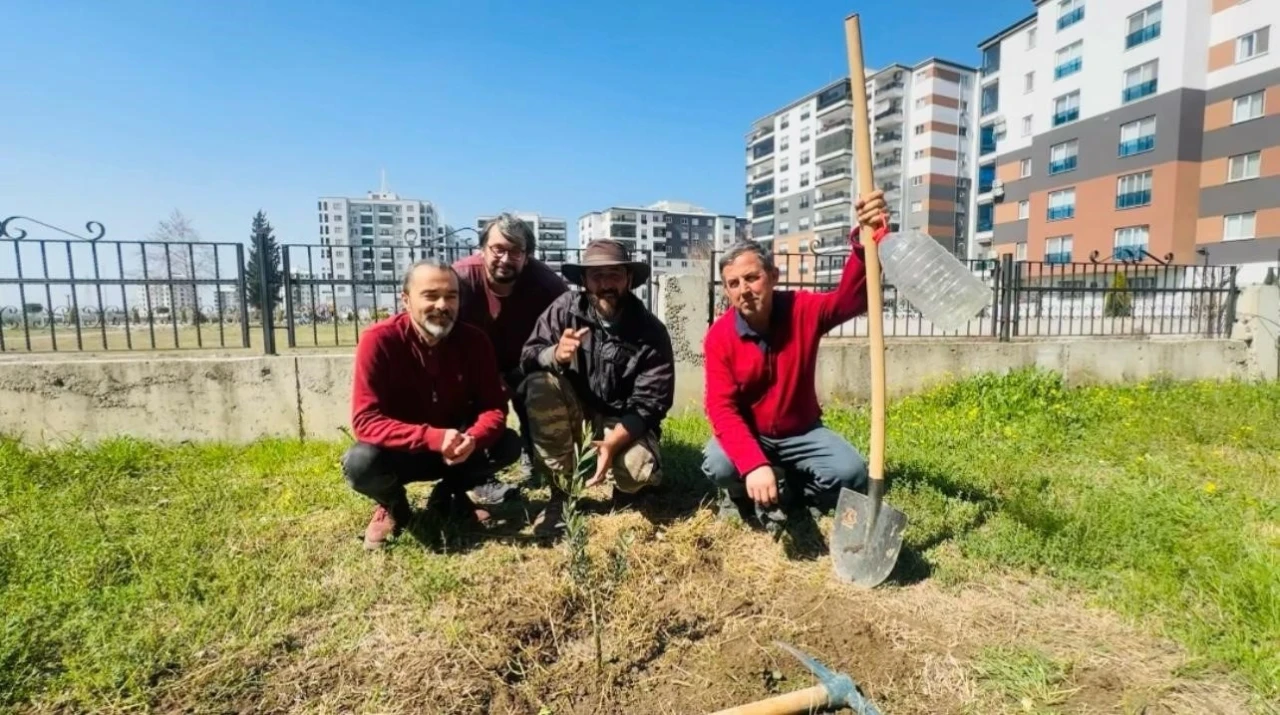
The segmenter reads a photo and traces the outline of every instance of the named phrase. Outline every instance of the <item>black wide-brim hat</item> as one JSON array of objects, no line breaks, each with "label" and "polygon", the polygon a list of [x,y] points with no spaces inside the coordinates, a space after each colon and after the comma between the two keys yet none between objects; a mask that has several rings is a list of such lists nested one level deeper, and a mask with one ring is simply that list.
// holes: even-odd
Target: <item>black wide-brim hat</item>
[{"label": "black wide-brim hat", "polygon": [[650,278],[651,268],[647,263],[632,260],[628,249],[623,243],[610,239],[599,239],[589,242],[582,254],[582,260],[576,263],[566,262],[562,265],[562,272],[566,279],[577,286],[584,286],[585,268],[596,267],[623,266],[631,271],[631,287],[634,288],[645,283]]}]

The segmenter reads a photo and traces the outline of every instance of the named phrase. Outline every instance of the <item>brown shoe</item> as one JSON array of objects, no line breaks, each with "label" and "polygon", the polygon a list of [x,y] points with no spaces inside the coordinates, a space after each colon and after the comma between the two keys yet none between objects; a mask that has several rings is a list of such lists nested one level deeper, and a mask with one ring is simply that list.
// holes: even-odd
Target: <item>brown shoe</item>
[{"label": "brown shoe", "polygon": [[402,514],[398,520],[386,506],[378,505],[375,509],[371,519],[365,531],[363,545],[366,550],[379,550],[385,547],[389,540],[400,533],[406,527],[408,520],[407,515]]}]

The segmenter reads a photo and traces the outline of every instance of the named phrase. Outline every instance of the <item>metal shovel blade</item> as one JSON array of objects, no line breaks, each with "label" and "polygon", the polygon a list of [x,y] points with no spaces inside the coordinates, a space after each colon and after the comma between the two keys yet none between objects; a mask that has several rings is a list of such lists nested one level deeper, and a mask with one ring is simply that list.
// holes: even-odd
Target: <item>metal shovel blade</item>
[{"label": "metal shovel blade", "polygon": [[881,500],[847,489],[842,489],[838,500],[830,551],[837,576],[843,581],[867,588],[875,587],[884,581],[894,569],[902,546],[903,534],[908,522],[905,514]]}]

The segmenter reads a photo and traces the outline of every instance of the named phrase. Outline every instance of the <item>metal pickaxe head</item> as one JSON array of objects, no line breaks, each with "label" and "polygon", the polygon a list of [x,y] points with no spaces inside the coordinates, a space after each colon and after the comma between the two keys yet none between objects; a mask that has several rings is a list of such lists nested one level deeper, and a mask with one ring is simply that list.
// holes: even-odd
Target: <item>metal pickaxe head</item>
[{"label": "metal pickaxe head", "polygon": [[774,640],[775,645],[787,651],[797,659],[817,678],[828,694],[828,707],[832,710],[849,708],[859,715],[881,715],[870,701],[863,697],[854,681],[848,674],[833,672],[814,658],[786,643]]}]

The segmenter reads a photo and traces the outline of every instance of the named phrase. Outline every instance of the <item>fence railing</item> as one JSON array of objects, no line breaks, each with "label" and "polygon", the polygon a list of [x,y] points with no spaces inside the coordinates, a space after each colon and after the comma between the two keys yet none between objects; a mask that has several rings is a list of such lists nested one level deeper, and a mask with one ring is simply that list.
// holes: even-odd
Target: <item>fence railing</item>
[{"label": "fence railing", "polygon": [[[964,337],[1009,340],[1019,337],[1191,335],[1209,337],[1226,337],[1235,319],[1236,267],[1222,266],[1125,263],[1061,263],[1017,261],[1006,255],[1003,259],[967,261],[967,268],[991,289],[991,302],[961,329],[945,331],[937,328],[892,284],[882,279],[885,336],[891,337]],[[773,256],[779,272],[779,289],[821,291],[835,290],[844,267],[844,255],[783,254]],[[709,268],[708,304],[711,321],[730,307],[717,269],[719,253]],[[833,328],[829,337],[867,337],[869,326],[865,315]]]}]

